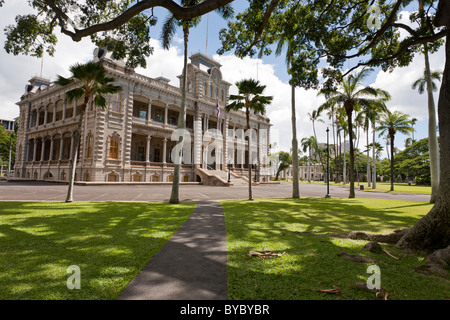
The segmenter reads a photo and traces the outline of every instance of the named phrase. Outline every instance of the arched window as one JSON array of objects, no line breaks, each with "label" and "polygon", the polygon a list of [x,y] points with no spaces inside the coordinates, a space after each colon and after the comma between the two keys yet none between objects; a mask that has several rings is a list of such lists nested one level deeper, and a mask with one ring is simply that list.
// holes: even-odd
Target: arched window
[{"label": "arched window", "polygon": [[110,142],[109,157],[110,159],[114,159],[118,160],[119,158],[119,137],[117,134],[113,134],[115,135],[111,136]]},{"label": "arched window", "polygon": [[91,133],[89,133],[86,139],[86,158],[88,159],[92,159],[93,149],[93,138]]},{"label": "arched window", "polygon": [[207,95],[207,85],[205,81],[203,85],[204,89],[204,95]]},{"label": "arched window", "polygon": [[224,92],[224,90],[221,90],[221,99],[220,97],[221,101],[225,101]]},{"label": "arched window", "polygon": [[210,97],[213,97],[213,87],[214,86],[210,85]]},{"label": "arched window", "polygon": [[219,97],[218,88],[216,88],[215,91],[215,96],[218,100]]}]

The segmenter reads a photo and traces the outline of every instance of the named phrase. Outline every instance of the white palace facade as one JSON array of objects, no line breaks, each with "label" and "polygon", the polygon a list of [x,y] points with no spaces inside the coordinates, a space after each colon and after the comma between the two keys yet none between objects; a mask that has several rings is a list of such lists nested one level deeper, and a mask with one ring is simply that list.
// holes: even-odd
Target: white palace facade
[{"label": "white palace facade", "polygon": [[[120,93],[108,96],[108,106],[105,110],[91,105],[86,109],[81,135],[75,181],[100,182],[171,182],[173,178],[174,164],[172,153],[179,140],[174,135],[177,125],[181,101],[181,87],[170,85],[168,78],[151,78],[137,73],[112,57],[105,49],[97,48],[94,53],[94,61],[103,64],[109,74],[122,89]],[[181,166],[180,182],[200,182],[213,185],[223,185],[227,182],[224,174],[230,171],[235,180],[245,180],[248,173],[248,142],[244,139],[246,123],[245,111],[226,112],[225,108],[231,84],[223,80],[219,63],[200,53],[191,55],[187,70],[186,131],[183,158]],[[20,108],[15,168],[15,179],[68,181],[74,135],[81,116],[76,101],[69,103],[64,92],[69,89],[54,85],[49,80],[34,77],[26,87],[26,91],[17,104]],[[250,114],[252,132],[251,155],[256,168],[258,182],[269,181],[270,173],[267,161],[269,149],[269,130],[271,125],[267,116]],[[217,103],[221,113],[217,117]]]}]

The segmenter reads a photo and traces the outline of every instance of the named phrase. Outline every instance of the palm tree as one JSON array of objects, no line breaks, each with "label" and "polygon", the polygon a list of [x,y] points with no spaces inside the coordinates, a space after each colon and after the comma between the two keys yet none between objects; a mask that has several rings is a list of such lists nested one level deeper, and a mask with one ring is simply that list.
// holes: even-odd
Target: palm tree
[{"label": "palm tree", "polygon": [[[337,108],[335,104],[333,103],[328,104],[326,101],[325,103],[318,108],[317,111],[320,114],[323,110],[327,110],[327,115],[330,120],[331,120],[332,128],[333,134],[332,132],[333,140],[333,145],[332,149],[334,149],[334,153],[335,171],[337,171],[338,167],[338,161],[337,152],[336,141],[338,140],[336,127],[338,126],[338,119]],[[338,183],[339,181],[339,176],[338,172],[335,172],[335,182]]]},{"label": "palm tree", "polygon": [[[297,134],[296,125],[296,120],[295,97],[295,85],[291,82],[291,113],[292,135],[292,156],[293,178],[293,191],[292,198],[300,198],[299,187],[299,154]],[[289,40],[286,55],[286,62],[288,70],[292,62],[293,56],[293,42]],[[281,54],[282,49],[285,43],[285,39],[282,37],[278,44],[276,51],[276,55]]]},{"label": "palm tree", "polygon": [[321,90],[318,94],[325,94],[329,97],[328,101],[337,105],[344,109],[347,117],[348,129],[350,148],[349,179],[350,177],[350,191],[349,198],[355,198],[354,179],[354,171],[355,159],[353,141],[353,112],[359,110],[360,108],[370,104],[381,105],[390,98],[389,94],[383,90],[370,87],[363,87],[363,81],[368,76],[371,69],[364,68],[359,73],[351,74],[346,78],[342,79],[340,86],[340,90],[335,90],[331,92]]},{"label": "palm tree", "polygon": [[225,107],[226,111],[245,109],[246,117],[246,130],[248,133],[247,137],[248,141],[248,166],[249,200],[253,200],[252,191],[252,175],[251,170],[252,166],[251,159],[251,149],[252,131],[250,125],[250,112],[252,111],[256,114],[265,114],[266,108],[274,98],[271,96],[264,96],[262,95],[266,87],[265,85],[261,85],[259,81],[252,79],[245,79],[235,83],[238,89],[238,95],[230,95],[229,100],[233,102]]},{"label": "palm tree", "polygon": [[77,129],[74,135],[74,145],[72,149],[69,177],[69,184],[66,202],[73,202],[73,187],[78,155],[78,150],[80,142],[81,130],[87,105],[91,100],[95,105],[104,109],[107,107],[107,101],[104,95],[117,93],[121,90],[121,86],[116,86],[111,83],[115,80],[107,76],[104,66],[98,63],[90,62],[83,64],[76,64],[70,67],[70,71],[72,75],[69,79],[58,75],[57,80],[53,83],[65,87],[70,86],[75,88],[70,90],[65,93],[67,99],[69,103],[75,100],[82,99],[83,103],[79,106],[80,114]]},{"label": "palm tree", "polygon": [[436,110],[433,96],[433,92],[437,90],[436,80],[441,81],[442,72],[435,71],[430,73],[429,66],[428,52],[425,51],[426,68],[425,68],[423,76],[415,81],[412,86],[413,90],[418,90],[419,94],[423,94],[426,88],[428,99],[428,138],[430,166],[431,184],[431,197],[430,202],[434,203],[436,200],[439,184],[439,148],[436,129]]},{"label": "palm tree", "polygon": [[[178,21],[173,14],[168,16],[162,28],[161,38],[165,49],[169,49],[171,40],[175,34],[177,26],[181,26],[183,30],[184,40],[184,62],[182,74],[182,95],[179,115],[178,118],[178,129],[186,129],[186,97],[187,75],[188,44],[189,38],[189,32],[190,28],[196,26],[200,21],[201,17],[199,17],[192,19]],[[174,172],[171,195],[169,202],[172,203],[179,203],[179,182],[181,162],[181,154],[177,154],[179,155],[174,157],[179,160],[174,163]],[[223,17],[227,19],[233,15],[233,10],[230,5],[226,5],[215,10]],[[199,4],[203,0],[182,0],[180,4],[184,7],[191,7]],[[184,139],[184,135],[181,135],[178,140],[178,144],[182,144]],[[181,152],[182,148],[178,148],[179,152]]]},{"label": "palm tree", "polygon": [[395,144],[394,146],[395,134],[398,132],[409,135],[414,130],[411,125],[411,120],[408,115],[398,111],[394,111],[393,113],[390,112],[383,114],[377,131],[380,131],[380,136],[386,134],[390,141],[390,151],[391,155],[390,159],[391,163],[391,191],[394,191],[394,156]]},{"label": "palm tree", "polygon": [[[372,170],[372,175],[370,169],[370,158],[369,160],[370,145],[372,145],[376,142],[375,139],[375,124],[378,118],[380,113],[387,112],[387,107],[383,104],[378,105],[376,104],[368,104],[363,107],[360,114],[363,118],[363,127],[366,132],[367,150],[366,148],[367,166],[367,173],[368,187],[370,187],[372,182],[373,189],[377,188],[376,187],[376,174],[375,159],[373,159]],[[373,139],[372,144],[369,144],[369,129],[372,122]],[[375,157],[375,150],[371,150],[373,151],[372,156]]]},{"label": "palm tree", "polygon": [[[307,113],[307,115],[312,123],[313,131],[314,136],[317,142],[317,137],[315,127],[315,123],[318,122],[324,123],[325,122],[321,119],[320,118],[320,111],[318,108],[317,110],[313,110],[311,113]],[[322,167],[323,170],[325,171],[324,165],[322,161],[322,156],[320,152],[319,153],[319,162],[321,163]]]},{"label": "palm tree", "polygon": [[309,183],[311,179],[311,163],[313,159],[312,157],[312,153],[313,149],[316,150],[317,150],[317,142],[314,136],[310,136],[312,137],[306,137],[301,140],[302,150],[304,152],[308,151],[309,153],[309,159],[308,178]]}]

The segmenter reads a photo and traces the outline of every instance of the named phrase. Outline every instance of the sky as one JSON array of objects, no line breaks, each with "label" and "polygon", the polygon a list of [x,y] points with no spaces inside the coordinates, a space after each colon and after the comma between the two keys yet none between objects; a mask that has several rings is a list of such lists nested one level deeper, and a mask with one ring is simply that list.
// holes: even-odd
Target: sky
[{"label": "sky", "polygon": [[[291,120],[291,91],[284,56],[271,56],[260,59],[246,57],[242,59],[235,57],[232,52],[219,56],[216,52],[220,48],[219,31],[226,26],[226,22],[213,12],[203,17],[199,25],[190,31],[188,55],[200,52],[222,63],[221,69],[224,80],[233,83],[246,78],[254,78],[266,85],[265,94],[274,97],[272,104],[267,109],[267,115],[273,125],[271,132],[271,140],[277,142],[278,150],[290,151],[292,135]],[[66,36],[59,35],[54,57],[46,55],[41,59],[27,56],[7,54],[3,48],[5,37],[3,29],[13,23],[16,15],[32,12],[26,1],[6,0],[4,6],[0,8],[0,102],[0,119],[13,119],[19,115],[19,109],[16,103],[25,91],[25,86],[33,76],[42,76],[54,81],[58,75],[69,76],[68,67],[77,62],[86,62],[92,59],[95,46],[88,38],[76,43]],[[399,68],[390,73],[375,70],[366,84],[378,88],[386,90],[391,94],[392,98],[388,105],[391,110],[398,110],[418,119],[413,137],[417,140],[428,136],[428,115],[426,94],[421,95],[411,89],[412,82],[423,74],[424,60],[423,55],[417,55],[409,67]],[[181,74],[183,63],[183,45],[181,29],[177,34],[169,51],[162,49],[160,41],[160,27],[168,13],[165,9],[157,8],[153,12],[158,18],[158,24],[151,29],[151,44],[154,48],[154,54],[148,58],[146,68],[137,68],[136,71],[150,77],[163,76],[171,80],[170,84],[178,86],[179,82],[177,76]],[[313,127],[307,115],[317,108],[325,101],[323,97],[317,95],[317,91],[296,88],[297,140],[313,135]],[[438,52],[430,56],[431,70],[443,71],[445,59],[444,51],[442,47]],[[331,128],[330,122],[326,117],[322,117],[324,123],[316,123],[316,131],[319,142],[326,142],[326,128]],[[247,1],[237,0],[232,3],[236,12],[244,10],[248,4]],[[399,135],[396,139],[396,146],[403,150],[405,136]],[[409,12],[403,12],[402,21],[408,23]],[[234,84],[230,90],[231,94],[237,94],[237,89]],[[365,139],[361,138],[360,149],[364,149]],[[379,143],[384,145],[384,141],[377,137]],[[437,106],[438,92],[434,95]]]}]

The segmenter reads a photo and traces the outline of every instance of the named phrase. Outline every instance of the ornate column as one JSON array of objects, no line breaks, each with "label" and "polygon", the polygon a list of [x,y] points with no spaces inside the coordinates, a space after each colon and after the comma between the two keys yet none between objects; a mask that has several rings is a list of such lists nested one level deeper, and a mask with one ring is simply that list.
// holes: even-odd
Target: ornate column
[{"label": "ornate column", "polygon": [[53,109],[53,117],[52,121],[53,123],[56,122],[56,113],[57,109],[56,108],[56,104],[54,104]]},{"label": "ornate column", "polygon": [[149,154],[150,156],[151,144],[151,137],[149,134],[147,137],[147,141],[145,142],[147,142],[145,158],[145,161],[148,162],[150,161]]},{"label": "ornate column", "polygon": [[73,118],[76,118],[77,108],[77,100],[74,100],[73,114]]},{"label": "ornate column", "polygon": [[47,123],[48,110],[48,106],[46,106],[45,109],[44,119],[44,123],[42,124],[46,125]]},{"label": "ornate column", "polygon": [[34,143],[33,154],[33,159],[31,160],[36,161],[37,144],[37,141],[38,140],[34,139]]},{"label": "ornate column", "polygon": [[167,138],[164,138],[163,141],[163,161],[164,165],[166,163],[167,147]]},{"label": "ornate column", "polygon": [[63,156],[64,139],[64,138],[63,134],[62,136],[61,134],[60,143],[59,158],[58,160],[61,161]]},{"label": "ornate column", "polygon": [[148,108],[147,117],[147,121],[150,121],[151,119],[151,107],[152,101],[153,100],[149,99]]},{"label": "ornate column", "polygon": [[53,160],[53,156],[54,142],[54,136],[51,137],[50,148],[49,157],[49,161],[52,161]]},{"label": "ornate column", "polygon": [[69,157],[70,160],[73,160],[72,156],[73,158],[74,148],[74,133],[72,133],[71,138],[70,154]]},{"label": "ornate column", "polygon": [[67,98],[66,100],[65,98],[63,105],[63,109],[62,120],[65,120],[66,116]]},{"label": "ornate column", "polygon": [[42,138],[41,147],[41,157],[40,161],[44,161],[45,151],[45,138]]},{"label": "ornate column", "polygon": [[164,120],[164,124],[168,124],[168,104],[165,104],[165,113]]}]

